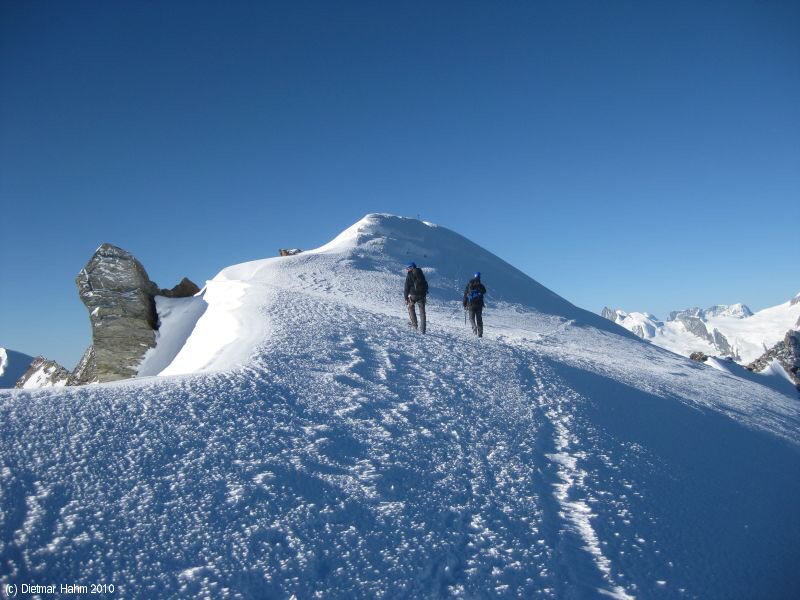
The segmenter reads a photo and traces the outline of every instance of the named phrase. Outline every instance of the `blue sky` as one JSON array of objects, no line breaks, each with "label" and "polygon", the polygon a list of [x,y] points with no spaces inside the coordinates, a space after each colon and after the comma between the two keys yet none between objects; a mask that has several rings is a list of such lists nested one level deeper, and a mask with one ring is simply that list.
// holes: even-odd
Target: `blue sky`
[{"label": "blue sky", "polygon": [[449,227],[493,251],[577,305],[598,312],[605,304],[660,315],[690,305],[744,302],[757,309],[783,302],[800,290],[797,231],[800,184],[800,3],[794,2],[357,2],[1,2],[0,16],[0,345],[33,354],[43,354],[72,367],[90,340],[88,319],[73,280],[98,245],[107,241],[134,252],[159,286],[170,287],[186,275],[201,284],[229,264],[274,255],[279,246],[319,246],[370,211],[421,217]]}]

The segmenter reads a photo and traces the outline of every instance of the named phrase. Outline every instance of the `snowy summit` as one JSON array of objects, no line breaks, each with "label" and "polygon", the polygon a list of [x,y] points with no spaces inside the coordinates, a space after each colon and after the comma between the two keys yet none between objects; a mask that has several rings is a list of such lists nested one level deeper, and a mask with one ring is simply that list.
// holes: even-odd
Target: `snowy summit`
[{"label": "snowy summit", "polygon": [[[572,304],[497,257],[448,229],[416,220],[373,213],[316,250],[232,266],[222,271],[195,297],[159,301],[160,334],[134,380],[85,387],[0,392],[0,584],[94,581],[115,584],[119,597],[434,598],[674,598],[797,598],[800,527],[800,404],[795,398],[667,352]],[[421,266],[429,284],[427,336],[409,329],[402,299],[405,263]],[[464,325],[460,295],[475,270],[486,286],[485,337],[478,340]]]}]

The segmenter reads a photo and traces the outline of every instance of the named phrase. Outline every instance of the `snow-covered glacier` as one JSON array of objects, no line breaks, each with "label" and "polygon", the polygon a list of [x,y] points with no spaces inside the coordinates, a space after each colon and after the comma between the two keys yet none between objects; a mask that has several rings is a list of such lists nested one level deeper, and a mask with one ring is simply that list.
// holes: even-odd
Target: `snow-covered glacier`
[{"label": "snow-covered glacier", "polygon": [[[800,596],[800,510],[800,403],[792,397],[667,352],[572,304],[492,254],[444,227],[389,215],[369,215],[313,252],[232,266],[208,282],[200,295],[165,306],[158,347],[146,359],[151,377],[72,389],[0,391],[0,585],[113,584],[119,598],[795,598]],[[413,260],[424,269],[430,284],[427,336],[409,329],[402,299],[403,265]],[[488,290],[484,339],[475,338],[464,325],[460,292],[473,271],[481,271]]]}]

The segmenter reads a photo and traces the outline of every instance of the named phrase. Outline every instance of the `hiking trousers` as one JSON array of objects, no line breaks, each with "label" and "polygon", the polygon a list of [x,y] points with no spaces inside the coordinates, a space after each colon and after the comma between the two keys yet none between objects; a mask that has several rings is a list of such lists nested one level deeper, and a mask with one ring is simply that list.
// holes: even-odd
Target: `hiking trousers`
[{"label": "hiking trousers", "polygon": [[[415,329],[419,328],[421,332],[424,335],[426,331],[426,321],[425,298],[416,299],[412,296],[409,296],[407,305],[411,327]],[[416,314],[415,305],[419,305],[419,327]]]},{"label": "hiking trousers", "polygon": [[483,331],[483,325],[482,314],[483,306],[469,306],[469,318],[473,331],[478,337],[482,337]]}]

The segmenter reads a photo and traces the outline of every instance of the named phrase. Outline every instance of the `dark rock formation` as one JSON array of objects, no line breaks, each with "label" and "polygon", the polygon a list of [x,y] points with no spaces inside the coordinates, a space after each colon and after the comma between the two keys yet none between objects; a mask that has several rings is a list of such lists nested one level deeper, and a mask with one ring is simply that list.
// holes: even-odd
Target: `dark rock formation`
[{"label": "dark rock formation", "polygon": [[143,266],[131,253],[107,243],[99,248],[78,276],[76,280],[80,296],[90,313],[93,343],[86,352],[70,378],[70,385],[112,381],[134,377],[146,351],[155,345],[155,332],[158,322],[154,299],[156,295],[164,294],[174,298],[192,295],[199,290],[195,284],[186,279],[170,290],[163,290],[150,280]]},{"label": "dark rock formation", "polygon": [[291,256],[296,255],[302,252],[302,250],[298,249],[294,248],[296,249],[279,249],[279,256]]},{"label": "dark rock formation", "polygon": [[690,354],[689,358],[694,361],[701,362],[705,362],[708,360],[708,356],[706,355],[702,352],[698,351],[699,352],[694,352]]},{"label": "dark rock formation", "polygon": [[746,366],[747,370],[759,372],[766,368],[772,360],[777,360],[800,391],[800,331],[788,331],[783,340],[779,342],[760,357]]},{"label": "dark rock formation", "polygon": [[193,296],[200,292],[200,288],[193,282],[187,278],[185,276],[179,284],[168,290],[166,289],[161,289],[158,295],[173,298],[177,298]]},{"label": "dark rock formation", "polygon": [[800,294],[799,294],[793,298],[790,302],[790,305],[795,305],[799,303],[800,303]]},{"label": "dark rock formation", "polygon": [[[110,244],[103,244],[76,278],[80,297],[89,311],[92,328],[93,346],[81,361],[80,378],[75,378],[76,383],[104,382],[132,377],[146,350],[154,346],[157,317],[153,298],[160,290],[149,278],[143,266],[128,252]],[[93,353],[94,361],[87,359]]]},{"label": "dark rock formation", "polygon": [[69,380],[70,374],[66,369],[54,361],[46,359],[41,356],[37,356],[33,361],[25,373],[17,382],[15,387],[32,389],[46,387],[65,386]]},{"label": "dark rock formation", "polygon": [[69,386],[82,385],[89,383],[96,382],[95,376],[96,368],[95,361],[94,346],[90,345],[87,349],[70,376],[68,383]]}]

